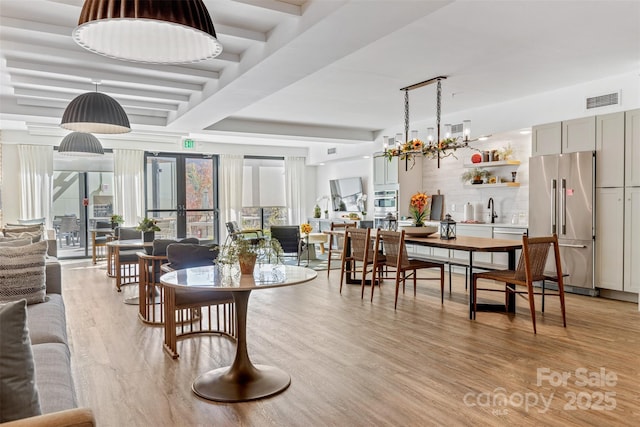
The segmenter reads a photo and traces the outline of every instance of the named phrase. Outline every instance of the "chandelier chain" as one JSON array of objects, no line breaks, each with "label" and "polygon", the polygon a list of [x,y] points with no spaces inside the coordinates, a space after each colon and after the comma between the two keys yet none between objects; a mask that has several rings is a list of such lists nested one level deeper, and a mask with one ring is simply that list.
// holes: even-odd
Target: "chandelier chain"
[{"label": "chandelier chain", "polygon": [[409,91],[405,89],[404,104],[404,115],[405,113],[404,119],[405,141],[409,141]]}]

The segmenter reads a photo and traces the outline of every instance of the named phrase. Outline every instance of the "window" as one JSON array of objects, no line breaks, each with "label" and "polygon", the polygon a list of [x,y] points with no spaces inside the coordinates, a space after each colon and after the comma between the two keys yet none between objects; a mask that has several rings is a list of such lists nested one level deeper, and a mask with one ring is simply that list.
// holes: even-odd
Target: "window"
[{"label": "window", "polygon": [[261,157],[252,157],[246,156],[244,160],[243,181],[243,204],[241,224],[241,228],[253,228],[268,229],[272,225],[283,225],[287,223],[287,214],[285,194],[285,171],[283,158]]}]

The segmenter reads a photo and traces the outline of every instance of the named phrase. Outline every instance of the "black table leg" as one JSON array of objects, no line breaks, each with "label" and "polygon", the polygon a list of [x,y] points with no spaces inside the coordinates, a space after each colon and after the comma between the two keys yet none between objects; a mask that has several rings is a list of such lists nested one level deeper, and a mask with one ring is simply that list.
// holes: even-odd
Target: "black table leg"
[{"label": "black table leg", "polygon": [[[516,300],[514,292],[509,292],[508,297],[508,313],[515,313],[516,309]],[[516,266],[516,254],[515,250],[510,250],[508,253],[508,270],[515,270]],[[511,289],[515,289],[515,284],[507,284]]]}]

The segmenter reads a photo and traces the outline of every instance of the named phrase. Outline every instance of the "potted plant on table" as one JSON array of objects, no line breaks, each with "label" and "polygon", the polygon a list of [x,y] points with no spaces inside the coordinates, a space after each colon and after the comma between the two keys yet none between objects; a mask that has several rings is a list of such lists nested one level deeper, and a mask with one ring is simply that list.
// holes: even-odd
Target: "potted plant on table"
[{"label": "potted plant on table", "polygon": [[119,225],[125,222],[122,216],[118,214],[113,214],[112,216],[111,214],[110,220],[112,229],[114,229]]},{"label": "potted plant on table", "polygon": [[241,274],[253,274],[256,262],[259,256],[270,262],[273,260],[278,261],[283,252],[283,250],[277,239],[259,237],[261,238],[249,238],[245,239],[239,238],[226,245],[219,248],[219,254],[215,262],[218,266],[231,266],[238,263],[240,267]]},{"label": "potted plant on table", "polygon": [[152,242],[154,239],[156,231],[161,231],[160,227],[157,226],[156,220],[145,217],[141,220],[136,229],[142,232],[143,242]]}]

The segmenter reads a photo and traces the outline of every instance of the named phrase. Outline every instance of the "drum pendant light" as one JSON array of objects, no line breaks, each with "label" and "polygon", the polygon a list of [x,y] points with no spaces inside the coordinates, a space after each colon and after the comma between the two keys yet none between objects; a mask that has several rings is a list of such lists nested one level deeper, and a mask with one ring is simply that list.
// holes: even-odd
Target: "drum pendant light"
[{"label": "drum pendant light", "polygon": [[222,52],[222,46],[217,39],[211,18],[202,0],[85,0],[79,19],[78,26],[73,32],[73,38],[82,47],[104,56],[132,62],[173,64],[198,62],[216,57]]},{"label": "drum pendant light", "polygon": [[95,156],[104,154],[103,148],[99,140],[93,135],[89,133],[77,132],[73,132],[64,137],[59,146],[58,151],[61,154],[79,156]]}]

